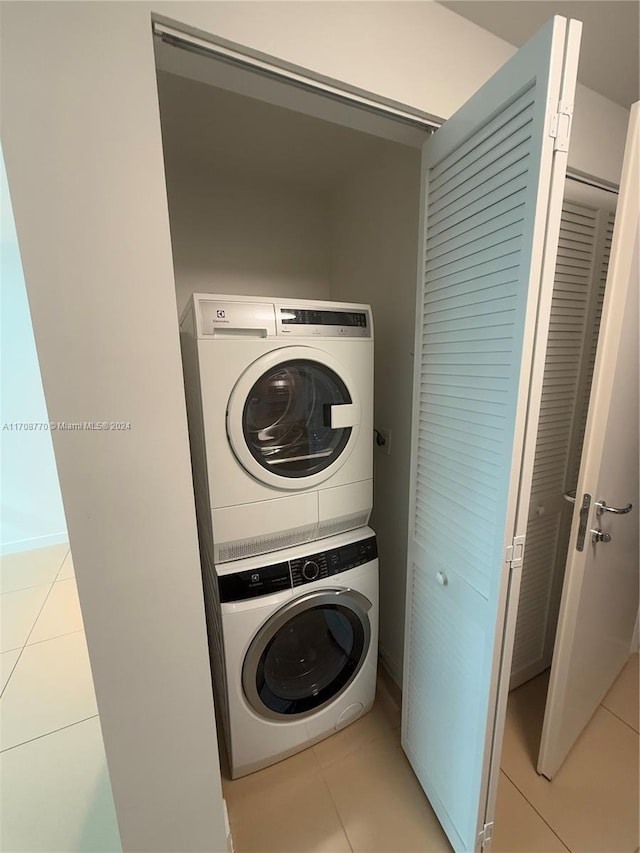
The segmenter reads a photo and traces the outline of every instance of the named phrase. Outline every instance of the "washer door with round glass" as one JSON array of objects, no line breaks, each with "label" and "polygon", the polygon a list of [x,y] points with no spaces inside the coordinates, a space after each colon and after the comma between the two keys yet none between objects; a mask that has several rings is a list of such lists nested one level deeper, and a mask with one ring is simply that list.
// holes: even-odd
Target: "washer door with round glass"
[{"label": "washer door with round glass", "polygon": [[371,628],[367,612],[372,604],[365,596],[351,589],[339,590],[325,589],[301,596],[282,608],[264,624],[249,647],[243,666],[242,679],[245,696],[253,709],[262,717],[284,721],[311,715],[335,700],[352,682],[364,662],[370,645]]},{"label": "washer door with round glass", "polygon": [[331,476],[344,464],[353,449],[359,429],[360,407],[355,388],[344,368],[328,354],[310,347],[287,347],[271,352],[251,364],[236,384],[230,399],[227,414],[227,432],[234,453],[245,469],[257,479],[269,485],[292,490],[309,488]]}]

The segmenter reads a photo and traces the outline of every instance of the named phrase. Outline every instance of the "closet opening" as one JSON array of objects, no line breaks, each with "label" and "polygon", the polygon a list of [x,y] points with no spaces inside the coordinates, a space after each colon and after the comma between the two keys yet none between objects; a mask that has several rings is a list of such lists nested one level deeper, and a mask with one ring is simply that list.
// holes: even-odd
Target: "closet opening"
[{"label": "closet opening", "polygon": [[[402,681],[415,324],[416,262],[423,237],[420,232],[421,147],[439,121],[424,115],[421,122],[346,101],[198,51],[186,51],[172,42],[155,38],[157,74],[178,317],[194,292],[346,301],[371,304],[375,331],[375,429],[392,435],[390,455],[374,445],[374,507],[370,524],[377,534],[380,559],[380,660],[398,688]],[[545,371],[510,688],[535,686],[541,729],[546,695],[545,675],[551,663],[571,522],[570,492],[576,489],[615,212],[615,194],[568,179],[566,183]],[[530,760],[537,764],[537,745],[531,745]],[[511,700],[517,704],[522,693],[514,693]],[[444,534],[455,523],[448,518]]]},{"label": "closet opening", "polygon": [[416,268],[418,254],[421,148],[431,129],[295,87],[245,69],[156,40],[157,76],[178,312],[179,317],[193,292],[358,302],[372,305],[375,339],[374,427],[391,433],[391,454],[374,444],[374,508],[370,523],[377,535],[381,568],[380,656],[395,682],[400,686],[404,636],[405,578],[408,517]]}]

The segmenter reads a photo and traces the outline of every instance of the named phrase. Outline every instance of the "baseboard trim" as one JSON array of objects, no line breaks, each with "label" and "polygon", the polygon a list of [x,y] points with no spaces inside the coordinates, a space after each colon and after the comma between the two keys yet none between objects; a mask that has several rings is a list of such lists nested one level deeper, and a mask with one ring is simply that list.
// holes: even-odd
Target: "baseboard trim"
[{"label": "baseboard trim", "polygon": [[68,534],[66,530],[62,532],[40,537],[0,544],[0,556],[6,556],[16,553],[20,553],[32,550],[38,550],[43,548],[61,544],[68,544]]},{"label": "baseboard trim", "polygon": [[379,646],[379,662],[385,670],[387,674],[400,690],[402,690],[402,670],[383,648]]}]

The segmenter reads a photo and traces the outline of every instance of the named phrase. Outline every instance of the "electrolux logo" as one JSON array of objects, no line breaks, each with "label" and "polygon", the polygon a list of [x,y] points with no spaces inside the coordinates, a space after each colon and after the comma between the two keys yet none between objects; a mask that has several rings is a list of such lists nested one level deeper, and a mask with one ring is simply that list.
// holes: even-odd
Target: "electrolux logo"
[{"label": "electrolux logo", "polygon": [[226,317],[226,311],[223,309],[217,309],[216,313],[217,319],[225,319]]}]

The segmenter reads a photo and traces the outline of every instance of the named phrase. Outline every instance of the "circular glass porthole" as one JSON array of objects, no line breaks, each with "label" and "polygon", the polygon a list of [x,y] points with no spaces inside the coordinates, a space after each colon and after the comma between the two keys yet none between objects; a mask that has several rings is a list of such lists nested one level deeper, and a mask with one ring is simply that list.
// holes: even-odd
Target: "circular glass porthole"
[{"label": "circular glass porthole", "polygon": [[351,398],[345,384],[335,372],[325,365],[309,360],[297,359],[281,363],[265,372],[253,385],[245,402],[243,416],[243,434],[251,454],[262,467],[280,476],[293,478],[310,476],[332,465],[347,445],[351,431],[351,427],[331,428],[331,406],[352,403]]},{"label": "circular glass porthole", "polygon": [[350,598],[355,593],[347,592],[342,602],[335,593],[311,594],[307,602],[299,600],[286,607],[267,623],[255,639],[248,651],[243,669],[243,683],[247,699],[254,709],[263,716],[276,719],[313,713],[339,696],[357,674],[367,654],[370,637],[370,626],[366,611]]},{"label": "circular glass porthole", "polygon": [[307,346],[292,346],[274,349],[248,365],[234,386],[229,398],[226,415],[227,436],[236,459],[251,476],[269,486],[288,491],[306,489],[322,482],[336,473],[349,458],[358,440],[360,424],[360,404],[357,391],[347,369],[328,352]]}]

